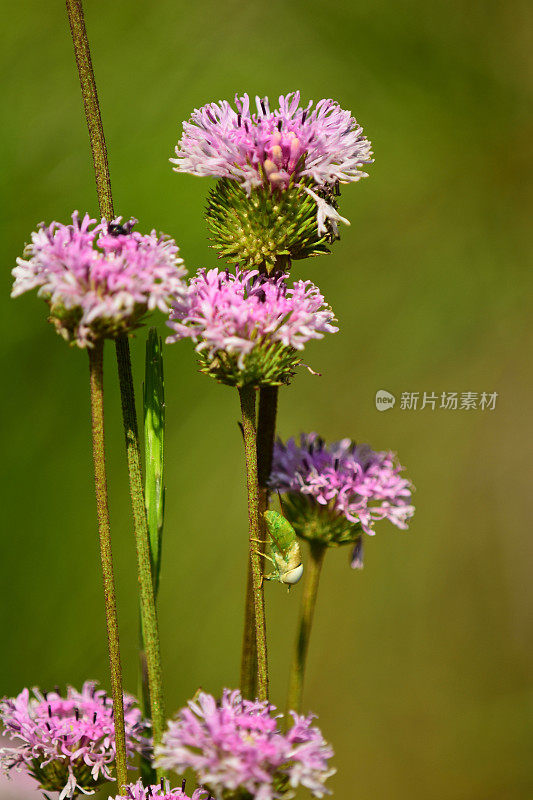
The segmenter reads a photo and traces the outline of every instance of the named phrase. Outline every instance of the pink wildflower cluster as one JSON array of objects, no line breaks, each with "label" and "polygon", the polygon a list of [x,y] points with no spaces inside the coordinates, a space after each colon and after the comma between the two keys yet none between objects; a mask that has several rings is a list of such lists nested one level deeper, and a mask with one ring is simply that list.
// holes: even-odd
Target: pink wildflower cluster
[{"label": "pink wildflower cluster", "polygon": [[[5,734],[15,741],[17,747],[0,749],[0,764],[6,772],[13,768],[25,767],[39,782],[42,788],[60,792],[60,798],[71,797],[80,792],[87,794],[94,792],[102,783],[113,780],[113,766],[115,759],[115,730],[112,699],[102,690],[97,690],[95,682],[84,682],[81,692],[68,686],[66,698],[55,692],[42,693],[37,689],[24,689],[16,698],[4,698],[0,703],[0,716]],[[146,746],[145,727],[133,697],[124,695],[124,708],[127,756],[131,758],[135,752],[140,752]]]},{"label": "pink wildflower cluster", "polygon": [[412,486],[409,481],[401,476],[402,469],[392,452],[375,452],[367,445],[357,445],[348,438],[328,445],[315,433],[301,435],[299,443],[292,437],[285,445],[280,439],[275,443],[270,483],[272,489],[284,493],[298,493],[338,515],[343,515],[350,523],[359,523],[363,531],[372,535],[374,522],[385,518],[401,529],[407,529],[409,518],[414,514],[414,507],[411,503]]},{"label": "pink wildflower cluster", "polygon": [[[145,786],[140,778],[136,783],[132,783],[127,786],[125,797],[129,800],[202,800],[209,795],[204,789],[196,789],[190,797],[185,793],[185,779],[181,788],[171,788],[168,780],[163,780],[158,784]],[[119,795],[113,800],[123,800],[124,795]]]},{"label": "pink wildflower cluster", "polygon": [[136,219],[120,225],[120,217],[111,224],[103,220],[99,224],[87,214],[82,219],[74,212],[71,225],[54,222],[48,226],[41,224],[12,273],[15,279],[12,292],[13,298],[35,288],[50,306],[51,319],[64,337],[82,347],[88,347],[97,336],[112,336],[137,326],[143,314],[157,308],[166,313],[172,299],[183,294],[185,271],[178,247],[172,239],[152,233],[144,235],[132,230]]},{"label": "pink wildflower cluster", "polygon": [[255,187],[265,183],[277,189],[285,189],[292,183],[302,183],[317,202],[320,234],[325,229],[324,220],[329,218],[346,222],[336,211],[310,188],[330,187],[338,182],[345,183],[357,181],[368,175],[361,168],[372,161],[371,144],[350,111],[343,110],[334,100],[326,99],[319,101],[313,110],[311,100],[305,108],[300,107],[300,92],[295,92],[279,97],[279,107],[271,112],[268,98],[256,98],[256,112],[251,111],[249,95],[235,96],[236,110],[225,100],[195,109],[189,121],[183,123],[183,135],[176,148],[176,158],[171,160],[176,171],[202,176],[208,175],[236,180],[242,184],[248,193]]},{"label": "pink wildflower cluster", "polygon": [[181,772],[189,768],[194,771],[198,779],[218,800],[240,790],[247,792],[256,800],[271,800],[298,786],[307,787],[316,798],[330,793],[324,784],[334,771],[328,767],[328,761],[333,755],[333,750],[325,741],[319,729],[312,725],[313,716],[300,716],[293,713],[293,724],[285,734],[280,730],[279,717],[273,715],[275,707],[265,702],[243,700],[239,691],[225,690],[219,703],[210,694],[200,693],[196,701],[190,701],[187,708],[181,710],[176,720],[170,722],[162,744],[156,753],[156,760],[160,767]]},{"label": "pink wildflower cluster", "polygon": [[289,286],[285,281],[286,275],[268,279],[253,271],[233,273],[211,269],[201,270],[190,280],[188,293],[173,304],[168,325],[176,332],[166,340],[171,343],[184,338],[190,338],[197,343],[196,351],[205,351],[212,357],[218,350],[237,355],[239,367],[243,370],[245,357],[266,340],[301,351],[309,340],[322,338],[325,333],[337,331],[334,315],[317,287],[311,281],[298,281]]},{"label": "pink wildflower cluster", "polygon": [[367,175],[360,170],[363,164],[371,162],[371,144],[363,135],[361,127],[348,111],[343,110],[334,100],[322,99],[313,110],[311,100],[305,108],[300,107],[300,95],[298,91],[279,98],[279,108],[270,112],[269,99],[256,97],[256,113],[250,110],[250,102],[247,94],[241,97],[235,96],[236,111],[228,101],[210,103],[194,111],[189,122],[183,122],[183,135],[176,149],[175,170],[202,176],[207,175],[237,179],[248,189],[263,183],[263,174],[273,185],[287,187],[292,179],[309,178],[317,187],[339,182],[354,182]]}]

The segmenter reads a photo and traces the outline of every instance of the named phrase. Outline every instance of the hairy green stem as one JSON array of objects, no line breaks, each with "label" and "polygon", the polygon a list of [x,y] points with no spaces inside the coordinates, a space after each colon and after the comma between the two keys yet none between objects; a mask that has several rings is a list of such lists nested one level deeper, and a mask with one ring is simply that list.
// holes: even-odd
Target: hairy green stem
[{"label": "hairy green stem", "polygon": [[[264,513],[268,508],[269,496],[268,479],[270,475],[276,426],[278,395],[278,387],[261,387],[259,394],[259,405],[257,427],[257,451],[258,473],[259,513],[260,532],[258,537],[262,545],[266,540],[266,524],[264,518]],[[248,572],[245,603],[245,620],[241,667],[242,691],[244,696],[253,699],[257,692],[257,647],[255,637],[253,581],[251,562],[248,568]]]},{"label": "hairy green stem", "polygon": [[101,215],[109,220],[113,219],[114,215],[106,145],[100,111],[96,85],[81,0],[66,0],[66,7],[74,46],[76,62],[78,71],[91,147],[99,206]]},{"label": "hairy green stem", "polygon": [[[251,567],[253,600],[253,627],[255,631],[257,662],[257,697],[261,700],[268,700],[268,670],[266,632],[262,566],[258,549],[260,533],[257,447],[255,387],[246,386],[239,389],[246,464],[248,500],[249,532],[249,558]],[[241,686],[251,685],[248,673],[241,676]],[[244,625],[250,625],[251,620],[247,618]],[[247,667],[248,671],[252,665],[249,661]]]},{"label": "hairy green stem", "polygon": [[92,435],[95,487],[101,558],[103,577],[107,630],[115,727],[116,776],[120,795],[125,793],[127,781],[126,750],[124,719],[122,676],[114,577],[109,518],[105,456],[103,386],[103,350],[104,342],[101,338],[88,351],[89,356]]},{"label": "hairy green stem", "polygon": [[130,356],[128,342],[125,334],[116,338],[116,348],[127,456],[137,555],[137,562],[140,591],[141,618],[147,668],[153,731],[154,746],[160,744],[164,727],[164,709],[162,689],[160,646],[150,552],[150,548],[143,489],[140,450]]},{"label": "hairy green stem", "polygon": [[300,617],[291,666],[287,704],[287,711],[293,710],[299,713],[301,709],[305,671],[310,639],[321,571],[327,547],[320,542],[312,542],[309,549],[310,556],[306,568],[306,577],[302,595]]}]

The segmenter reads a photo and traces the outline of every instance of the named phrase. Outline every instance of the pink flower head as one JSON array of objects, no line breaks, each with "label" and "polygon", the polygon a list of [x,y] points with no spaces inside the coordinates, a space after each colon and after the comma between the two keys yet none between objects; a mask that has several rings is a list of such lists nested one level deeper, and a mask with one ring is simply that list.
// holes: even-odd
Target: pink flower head
[{"label": "pink flower head", "polygon": [[168,343],[190,337],[196,344],[196,350],[210,362],[218,365],[224,358],[232,375],[242,374],[249,383],[267,381],[267,372],[272,371],[271,382],[286,382],[285,366],[279,359],[280,353],[288,354],[291,369],[295,364],[295,353],[304,349],[305,344],[312,339],[322,338],[325,333],[337,331],[334,315],[317,287],[309,281],[299,281],[287,286],[285,274],[274,278],[266,278],[255,271],[233,273],[211,269],[201,270],[191,279],[187,294],[173,305],[168,324],[176,332],[167,338]]},{"label": "pink flower head", "polygon": [[[5,734],[15,741],[17,747],[0,749],[0,764],[4,771],[24,767],[39,783],[41,788],[51,791],[60,791],[60,799],[72,797],[79,793],[91,794],[102,784],[113,779],[113,766],[115,759],[115,731],[112,699],[102,690],[98,690],[96,682],[86,681],[80,692],[68,686],[66,698],[56,692],[42,693],[37,689],[24,689],[16,698],[4,698],[0,703],[0,716]],[[133,697],[124,694],[124,710],[127,754],[129,758],[146,747],[145,726]]]},{"label": "pink flower head", "polygon": [[322,198],[312,190],[331,187],[335,184],[355,182],[368,175],[361,168],[372,161],[371,145],[354,117],[331,99],[320,100],[313,110],[311,100],[305,108],[300,107],[300,92],[296,92],[279,97],[279,107],[271,112],[268,98],[256,98],[256,112],[250,109],[249,95],[235,96],[235,111],[227,100],[211,103],[194,110],[189,121],[183,123],[183,135],[176,148],[176,158],[171,160],[176,171],[202,176],[206,175],[236,180],[242,184],[248,193],[255,187],[265,184],[277,189],[286,189],[289,185],[302,183],[318,204],[319,235],[325,231],[324,219],[347,222]]},{"label": "pink flower head", "polygon": [[[162,779],[161,783],[145,786],[140,778],[136,783],[129,784],[126,788],[126,793],[125,797],[130,800],[204,800],[209,795],[204,789],[195,789],[190,798],[185,792],[185,779],[182,783],[182,787],[171,789],[168,780]],[[123,795],[119,795],[113,800],[122,800]]]},{"label": "pink flower head", "polygon": [[[284,444],[280,439],[275,443],[270,483],[272,489],[292,496],[300,495],[319,510],[323,510],[334,517],[343,517],[350,523],[356,524],[366,533],[373,534],[374,522],[385,518],[401,529],[406,529],[414,510],[411,499],[413,488],[409,481],[401,476],[402,469],[392,452],[375,452],[367,445],[357,445],[348,438],[328,445],[315,433],[301,435],[299,443],[292,437]],[[359,541],[354,552],[354,567],[362,567],[362,550]]]},{"label": "pink flower head", "polygon": [[74,212],[71,225],[54,222],[48,226],[41,224],[12,273],[15,279],[12,291],[13,297],[35,288],[50,306],[51,318],[61,335],[81,347],[91,346],[93,340],[102,336],[111,337],[137,327],[144,314],[157,308],[167,314],[171,298],[181,295],[184,289],[183,277],[185,273],[177,245],[172,239],[152,233],[144,235],[132,230],[136,220],[121,224],[121,217],[108,224],[104,219],[98,224],[86,214],[82,219]]},{"label": "pink flower head", "polygon": [[156,750],[156,761],[160,767],[181,772],[189,768],[194,771],[200,784],[204,785],[218,800],[235,792],[247,792],[256,800],[273,800],[300,786],[307,787],[316,798],[330,793],[324,782],[335,772],[328,767],[328,761],[333,755],[333,750],[325,741],[319,729],[312,725],[313,715],[305,717],[292,713],[293,724],[286,734],[280,730],[279,716],[274,716],[275,707],[265,702],[243,700],[240,692],[225,689],[221,701],[204,692],[180,711],[176,719],[170,722],[161,746]]}]

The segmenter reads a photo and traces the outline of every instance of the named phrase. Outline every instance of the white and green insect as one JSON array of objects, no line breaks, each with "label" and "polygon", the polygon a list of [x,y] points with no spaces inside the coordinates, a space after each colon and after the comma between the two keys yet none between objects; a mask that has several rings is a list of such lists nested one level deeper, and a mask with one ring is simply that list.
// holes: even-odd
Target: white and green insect
[{"label": "white and green insect", "polygon": [[263,577],[267,580],[274,580],[286,585],[289,589],[301,579],[303,572],[303,566],[297,537],[293,527],[283,515],[270,509],[264,513],[268,534],[268,554],[261,553],[267,560],[271,562],[274,568],[273,572]]}]

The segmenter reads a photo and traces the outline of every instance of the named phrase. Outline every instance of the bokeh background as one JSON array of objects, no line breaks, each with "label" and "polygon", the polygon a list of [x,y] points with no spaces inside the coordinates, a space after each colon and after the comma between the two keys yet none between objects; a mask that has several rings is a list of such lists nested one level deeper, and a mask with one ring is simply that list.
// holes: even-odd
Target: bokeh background
[{"label": "bokeh background", "polygon": [[[108,3],[87,1],[87,19],[106,130],[116,209],[175,236],[190,269],[217,263],[207,241],[202,212],[210,181],[175,175],[168,164],[182,121],[193,107],[244,91],[275,96],[299,87],[305,100],[332,96],[354,112],[375,145],[370,178],[343,191],[342,210],[353,222],[331,256],[294,264],[294,275],[316,280],[337,313],[342,332],[308,348],[306,357],[322,378],[302,372],[281,395],[279,430],[283,436],[314,429],[330,439],[348,436],[397,451],[416,487],[417,513],[407,534],[383,523],[367,546],[364,572],[350,571],[347,551],[331,551],[327,560],[312,643],[305,706],[316,711],[336,751],[335,795],[372,800],[524,800],[533,796],[531,760],[531,518],[532,384],[531,267],[531,6],[526,2],[378,0],[290,0]],[[108,682],[91,466],[86,354],[67,347],[45,321],[45,306],[33,295],[9,301],[11,267],[39,220],[66,220],[74,208],[96,212],[94,184],[64,5],[24,0],[4,7],[1,52],[3,94],[1,348],[2,370],[2,646],[0,693],[15,694],[25,685],[79,684],[89,676]],[[173,711],[201,686],[216,693],[237,683],[245,564],[246,514],[237,394],[198,374],[191,348],[187,343],[166,348],[167,425],[167,510],[160,609],[167,706]],[[135,561],[113,348],[107,347],[106,403],[110,493],[126,685],[135,692],[137,623]],[[267,585],[273,700],[282,705],[300,595]],[[499,392],[495,411],[400,410],[377,412],[373,395],[378,391]],[[137,389],[141,387],[145,336],[142,330],[132,343]]]}]

